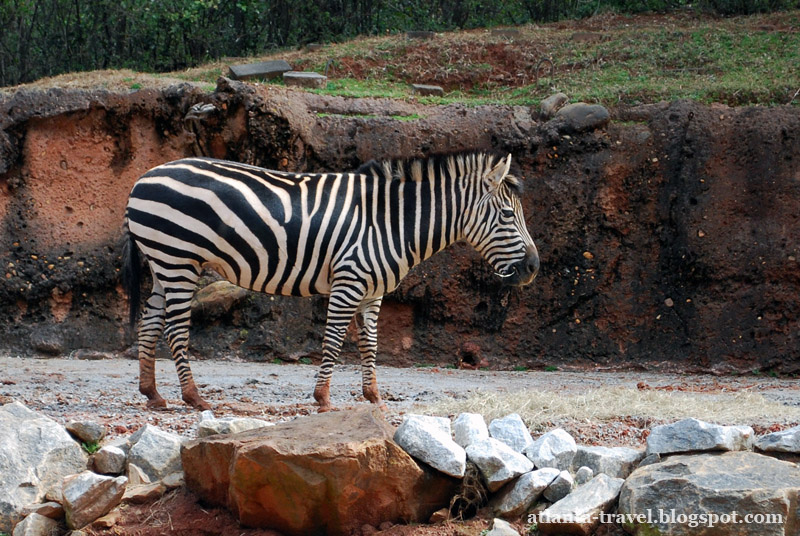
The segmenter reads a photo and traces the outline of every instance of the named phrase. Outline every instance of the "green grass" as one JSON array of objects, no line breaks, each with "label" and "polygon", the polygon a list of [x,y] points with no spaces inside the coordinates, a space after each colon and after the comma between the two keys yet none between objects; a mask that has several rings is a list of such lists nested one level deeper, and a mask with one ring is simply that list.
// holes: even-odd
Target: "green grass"
[{"label": "green grass", "polygon": [[[642,27],[636,24],[620,25],[603,32],[604,40],[598,43],[580,43],[569,39],[570,32],[546,26],[542,29],[523,28],[522,37],[554,59],[557,71],[554,75],[519,85],[486,83],[449,91],[444,97],[417,99],[432,104],[463,102],[474,105],[487,104],[535,105],[554,91],[563,91],[573,99],[608,104],[649,102],[687,98],[703,102],[722,101],[731,104],[787,104],[800,86],[800,33],[796,29],[800,25],[798,12],[784,13],[784,24],[793,27],[793,31],[767,31],[760,29],[758,17],[667,22],[662,26]],[[400,74],[413,68],[396,66],[378,78],[379,68],[363,79],[348,77],[332,80],[321,93],[354,97],[409,98],[408,82]],[[411,45],[396,38],[388,38],[379,48],[371,43],[355,41],[338,50],[332,46],[332,55],[340,54],[340,64],[347,53],[353,58],[370,58],[377,47],[383,55],[397,58],[408,52]],[[449,48],[485,45],[473,35],[443,34],[441,41],[452,40]],[[470,65],[441,67],[442,72],[470,70],[477,72],[493,70],[492,64],[477,56]],[[469,63],[472,57],[462,57],[461,61]],[[795,98],[793,103],[800,106],[800,99]]]},{"label": "green grass", "polygon": [[366,97],[379,98],[393,98],[398,99],[406,97],[409,93],[409,89],[407,84],[393,82],[382,80],[360,80],[348,78],[330,80],[325,89],[310,90],[313,92],[319,94],[340,96],[358,98]]},{"label": "green grass", "polygon": [[[800,10],[745,17],[717,18],[700,11],[667,15],[624,16],[605,13],[588,20],[518,27],[520,36],[510,40],[483,30],[440,33],[428,41],[408,40],[403,34],[359,38],[348,42],[327,44],[322,51],[284,49],[257,57],[217,62],[179,72],[151,76],[195,82],[209,91],[220,76],[227,76],[229,63],[245,63],[285,58],[295,70],[324,72],[328,65],[328,83],[325,89],[309,90],[319,94],[357,98],[365,97],[410,100],[432,105],[463,104],[470,106],[489,104],[535,106],[555,92],[565,92],[572,101],[595,102],[610,106],[688,99],[705,103],[720,102],[732,105],[800,105]],[[439,84],[446,89],[444,97],[419,97],[411,94],[411,83]],[[576,31],[594,31],[600,38],[586,42],[572,38]],[[556,72],[541,68],[538,79],[534,71],[544,58],[552,59]],[[140,84],[139,77],[126,79],[128,87]],[[281,80],[260,82],[267,85],[283,85]],[[420,118],[400,116],[394,119],[412,121]]]},{"label": "green grass", "polygon": [[85,452],[89,454],[93,454],[97,452],[101,447],[99,443],[95,441],[90,442],[81,442],[81,446]]}]

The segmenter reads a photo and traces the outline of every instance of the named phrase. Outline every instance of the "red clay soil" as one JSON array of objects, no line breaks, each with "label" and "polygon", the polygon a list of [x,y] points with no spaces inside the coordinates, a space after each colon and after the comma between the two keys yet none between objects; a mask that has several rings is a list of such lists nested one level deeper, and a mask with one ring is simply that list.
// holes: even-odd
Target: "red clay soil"
[{"label": "red clay soil", "polygon": [[[201,505],[193,494],[182,488],[169,493],[155,503],[140,505],[127,504],[114,511],[119,513],[113,519],[113,526],[106,528],[93,524],[81,530],[89,536],[282,536],[275,531],[242,527],[225,509]],[[478,536],[492,525],[491,511],[483,508],[475,518],[464,521],[449,521],[442,523],[423,525],[384,524],[380,527],[364,526],[352,536],[370,536],[374,535],[391,536]],[[592,536],[624,536],[624,532],[619,526],[609,524],[600,526]],[[512,521],[512,525],[521,534],[527,534],[531,525],[524,519]]]}]

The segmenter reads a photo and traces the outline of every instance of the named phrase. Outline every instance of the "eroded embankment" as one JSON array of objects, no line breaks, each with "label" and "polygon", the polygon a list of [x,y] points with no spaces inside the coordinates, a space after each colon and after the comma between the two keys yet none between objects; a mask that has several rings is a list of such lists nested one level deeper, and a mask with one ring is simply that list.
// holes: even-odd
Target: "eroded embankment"
[{"label": "eroded embankment", "polygon": [[[796,372],[800,366],[800,271],[797,264],[800,246],[800,110],[793,108],[732,108],[680,102],[617,110],[607,128],[586,132],[566,132],[553,122],[538,121],[538,111],[520,107],[433,107],[387,100],[351,100],[222,81],[214,94],[187,85],[127,94],[53,90],[42,93],[18,93],[0,100],[0,345],[9,351],[64,353],[77,349],[118,351],[127,347],[125,300],[118,283],[121,226],[127,193],[137,177],[152,166],[187,155],[201,154],[287,170],[348,170],[371,158],[426,155],[436,152],[478,148],[512,153],[525,178],[525,212],[544,264],[535,284],[519,291],[503,288],[485,264],[466,245],[458,245],[415,269],[384,305],[380,325],[380,360],[386,364],[481,362],[498,367],[588,363],[616,366],[672,366],[684,370],[736,371],[757,369]],[[194,318],[193,345],[201,355],[233,354],[263,360],[319,355],[324,319],[324,301],[250,295],[228,311],[212,311]],[[212,105],[192,113],[193,105]]]}]

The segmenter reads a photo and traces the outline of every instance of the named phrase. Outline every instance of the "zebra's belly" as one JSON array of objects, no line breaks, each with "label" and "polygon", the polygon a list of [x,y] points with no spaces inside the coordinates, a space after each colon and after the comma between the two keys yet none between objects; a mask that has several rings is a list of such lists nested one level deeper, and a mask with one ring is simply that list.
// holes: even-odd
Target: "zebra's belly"
[{"label": "zebra's belly", "polygon": [[231,270],[229,266],[216,260],[210,260],[202,264],[202,269],[211,269],[228,281],[246,289],[272,295],[293,296],[305,297],[315,295],[328,295],[331,289],[327,274],[319,274],[315,277],[310,273],[298,273],[296,278],[291,270],[282,276],[274,274],[268,274],[263,278],[244,280]]}]

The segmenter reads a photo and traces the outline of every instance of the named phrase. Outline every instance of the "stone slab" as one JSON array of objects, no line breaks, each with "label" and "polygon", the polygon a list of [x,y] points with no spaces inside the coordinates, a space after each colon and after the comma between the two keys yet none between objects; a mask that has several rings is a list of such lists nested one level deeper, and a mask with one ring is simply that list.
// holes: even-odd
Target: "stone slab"
[{"label": "stone slab", "polygon": [[313,72],[291,71],[283,73],[283,80],[287,86],[322,89],[326,87],[327,83],[327,77],[321,74]]},{"label": "stone slab", "polygon": [[426,96],[444,96],[444,90],[442,87],[434,85],[418,84],[412,84],[412,93],[417,95]]},{"label": "stone slab", "polygon": [[278,77],[291,70],[289,63],[284,60],[273,60],[269,61],[250,64],[235,65],[229,66],[231,78],[238,80],[246,80],[258,78],[269,79]]}]

